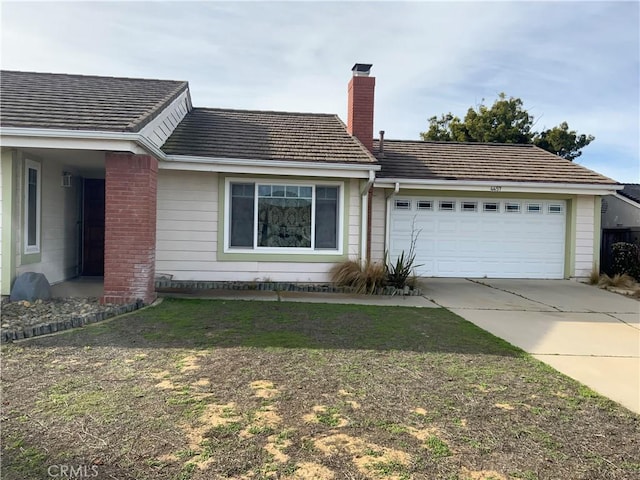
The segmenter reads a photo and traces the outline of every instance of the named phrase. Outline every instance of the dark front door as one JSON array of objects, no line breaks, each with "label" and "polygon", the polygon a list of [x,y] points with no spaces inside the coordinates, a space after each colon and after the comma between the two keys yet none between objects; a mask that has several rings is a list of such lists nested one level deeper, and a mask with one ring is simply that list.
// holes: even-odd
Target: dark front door
[{"label": "dark front door", "polygon": [[83,207],[83,264],[82,275],[89,276],[104,276],[104,248],[105,226],[105,180],[101,179],[85,179],[84,184]]}]

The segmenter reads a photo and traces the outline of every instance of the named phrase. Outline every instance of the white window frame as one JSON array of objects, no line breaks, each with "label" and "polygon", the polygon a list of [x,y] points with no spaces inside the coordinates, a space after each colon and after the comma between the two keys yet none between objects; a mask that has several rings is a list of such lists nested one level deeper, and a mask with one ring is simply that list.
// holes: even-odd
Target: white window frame
[{"label": "white window frame", "polygon": [[402,210],[406,211],[411,210],[412,204],[411,200],[407,199],[396,199],[394,202],[394,209],[397,210]]},{"label": "white window frame", "polygon": [[[455,212],[456,210],[456,203],[458,203],[454,200],[442,200],[438,201],[438,211]],[[445,203],[446,204],[451,204],[451,208],[444,208]]]},{"label": "white window frame", "polygon": [[[490,213],[499,213],[500,211],[500,202],[483,202],[483,212]],[[495,206],[495,209],[491,209],[486,207],[491,206]]]},{"label": "white window frame", "polygon": [[[41,164],[32,160],[25,159],[24,164],[24,171],[23,175],[24,179],[23,206],[24,217],[23,230],[23,236],[24,254],[38,254],[41,250],[41,200],[42,178]],[[29,245],[28,231],[29,225],[29,170],[35,170],[37,173],[36,198],[36,243],[33,245]]]},{"label": "white window frame", "polygon": [[[515,201],[511,201],[509,202],[505,202],[504,207],[504,212],[510,214],[520,214],[522,211],[522,206],[520,202]],[[514,209],[509,209],[512,207],[518,207]]]},{"label": "white window frame", "polygon": [[[532,202],[526,204],[526,208],[525,212],[528,214],[542,214],[543,212],[543,207],[542,203],[532,203]],[[537,209],[531,209],[531,207],[537,207]]]},{"label": "white window frame", "polygon": [[[564,204],[550,203],[547,207],[547,213],[553,215],[557,215],[564,214]],[[557,208],[559,210],[554,211],[553,208]]]},{"label": "white window frame", "polygon": [[[465,200],[460,202],[460,210],[461,212],[472,213],[478,212],[478,201],[473,201]],[[471,208],[466,208],[469,207]]]},{"label": "white window frame", "polygon": [[[233,254],[275,254],[298,255],[342,255],[344,248],[344,224],[345,186],[344,182],[334,181],[319,181],[291,179],[279,179],[275,180],[259,178],[236,178],[225,178],[225,193],[224,224],[223,229],[224,241],[223,252]],[[262,247],[257,245],[258,213],[258,191],[259,185],[298,186],[312,186],[311,225],[311,235],[312,243],[311,247]],[[230,247],[230,240],[231,190],[232,183],[254,184],[254,203],[253,248],[241,247]],[[337,249],[315,249],[316,186],[323,186],[338,187],[338,202]]]},{"label": "white window frame", "polygon": [[416,203],[416,207],[418,211],[433,211],[434,209],[434,201],[432,200],[417,200]]}]

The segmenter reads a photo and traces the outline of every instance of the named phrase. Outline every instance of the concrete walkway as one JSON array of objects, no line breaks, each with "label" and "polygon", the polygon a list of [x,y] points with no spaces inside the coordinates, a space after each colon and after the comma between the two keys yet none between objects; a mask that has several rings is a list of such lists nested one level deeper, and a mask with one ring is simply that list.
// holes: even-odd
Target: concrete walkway
[{"label": "concrete walkway", "polygon": [[495,335],[523,349],[542,361],[635,412],[640,414],[640,301],[573,281],[562,280],[424,279],[421,284],[426,297]]},{"label": "concrete walkway", "polygon": [[427,308],[436,308],[440,306],[421,296],[380,296],[352,294],[310,292],[278,291],[238,290],[193,290],[188,293],[176,293],[158,294],[162,296],[168,296],[176,298],[199,298],[233,300],[253,300],[310,303],[324,303],[370,305],[385,306],[397,306]]}]

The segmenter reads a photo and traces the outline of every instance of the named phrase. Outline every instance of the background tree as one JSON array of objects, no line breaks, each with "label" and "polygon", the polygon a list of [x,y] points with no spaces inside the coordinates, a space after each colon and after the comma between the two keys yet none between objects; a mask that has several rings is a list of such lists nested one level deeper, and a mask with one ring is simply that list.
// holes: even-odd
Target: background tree
[{"label": "background tree", "polygon": [[521,99],[512,97],[507,98],[504,93],[500,93],[498,98],[490,108],[482,103],[476,109],[469,108],[463,120],[451,113],[443,114],[439,117],[435,116],[429,118],[429,127],[427,131],[420,134],[423,140],[473,142],[534,144],[546,150],[569,160],[573,160],[581,155],[581,150],[595,139],[592,135],[578,134],[575,130],[570,130],[568,124],[564,122],[557,126],[540,132],[534,132],[534,117],[525,110]]}]

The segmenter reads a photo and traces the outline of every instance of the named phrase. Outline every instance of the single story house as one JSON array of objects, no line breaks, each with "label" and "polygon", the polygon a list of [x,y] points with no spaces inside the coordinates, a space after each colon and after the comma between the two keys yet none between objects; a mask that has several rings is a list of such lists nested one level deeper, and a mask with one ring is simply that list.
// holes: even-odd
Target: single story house
[{"label": "single story house", "polygon": [[193,107],[188,82],[7,71],[1,71],[0,144],[0,294],[7,295],[16,276],[25,271],[43,272],[52,284],[80,275],[104,275],[104,301],[154,300],[154,279],[163,273],[179,280],[327,282],[333,265],[348,259],[384,260],[386,251],[392,258],[415,243],[420,276],[542,278],[586,277],[599,262],[601,198],[619,189],[617,182],[531,145],[471,144],[374,139],[373,128],[375,78],[370,75],[371,65],[355,64],[348,88],[348,116],[346,126],[336,115]]}]

